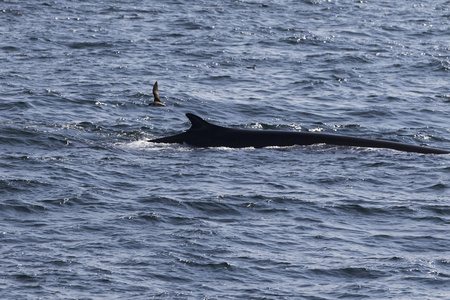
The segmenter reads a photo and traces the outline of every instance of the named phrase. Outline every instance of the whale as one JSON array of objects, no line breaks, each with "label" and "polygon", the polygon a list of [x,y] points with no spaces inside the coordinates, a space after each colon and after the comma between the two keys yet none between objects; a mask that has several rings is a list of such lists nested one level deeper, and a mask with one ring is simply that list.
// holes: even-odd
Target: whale
[{"label": "whale", "polygon": [[237,129],[219,126],[208,122],[196,115],[191,113],[185,114],[191,123],[191,127],[185,132],[171,136],[153,139],[148,141],[154,143],[172,143],[185,144],[196,147],[202,147],[206,148],[211,147],[248,148],[249,147],[260,148],[272,146],[290,146],[299,145],[304,146],[308,145],[323,144],[335,146],[363,147],[368,148],[383,148],[401,151],[429,154],[450,154],[450,151],[420,146],[410,145],[397,142],[363,138],[321,133],[268,130],[257,130]]},{"label": "whale", "polygon": [[154,101],[151,103],[149,103],[149,106],[162,107],[167,106],[167,104],[161,102],[158,90],[158,85],[157,80],[153,86],[153,91]]}]

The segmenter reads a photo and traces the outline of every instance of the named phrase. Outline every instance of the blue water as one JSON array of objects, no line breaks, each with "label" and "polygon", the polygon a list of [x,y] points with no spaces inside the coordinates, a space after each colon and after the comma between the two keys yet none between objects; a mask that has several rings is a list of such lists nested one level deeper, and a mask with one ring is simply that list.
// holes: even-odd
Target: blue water
[{"label": "blue water", "polygon": [[[0,299],[446,299],[450,299],[450,156],[407,153],[391,150],[317,145],[258,149],[197,149],[184,145],[151,144],[146,140],[182,132],[190,127],[184,113],[193,112],[213,123],[227,127],[334,133],[450,149],[450,4],[449,0],[423,1],[296,1],[292,0],[246,1],[43,1],[3,0],[0,4]],[[153,82],[157,81],[164,108],[149,107]]]}]

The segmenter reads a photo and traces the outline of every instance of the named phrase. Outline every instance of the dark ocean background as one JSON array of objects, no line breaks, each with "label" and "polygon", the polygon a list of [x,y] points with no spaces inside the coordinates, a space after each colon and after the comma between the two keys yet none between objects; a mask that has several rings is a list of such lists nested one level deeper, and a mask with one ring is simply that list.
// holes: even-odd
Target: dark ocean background
[{"label": "dark ocean background", "polygon": [[[450,149],[450,4],[449,0],[423,1],[254,0],[242,1],[85,1],[65,0],[47,1],[1,0],[0,9],[0,299],[450,299],[450,156],[407,153],[391,150],[318,145],[253,149],[198,149],[183,145],[152,144],[149,139],[180,133],[191,126],[184,113],[192,112],[215,124],[227,127],[332,133]],[[153,82],[157,81],[164,108],[149,107]]]}]

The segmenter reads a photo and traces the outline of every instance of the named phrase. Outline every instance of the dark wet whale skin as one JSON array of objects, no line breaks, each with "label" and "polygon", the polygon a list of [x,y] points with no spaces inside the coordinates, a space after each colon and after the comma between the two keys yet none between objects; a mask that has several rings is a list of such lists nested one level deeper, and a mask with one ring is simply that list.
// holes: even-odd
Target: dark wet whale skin
[{"label": "dark wet whale skin", "polygon": [[377,148],[386,148],[401,151],[431,154],[449,154],[449,151],[394,142],[327,134],[304,132],[291,132],[268,130],[253,130],[235,129],[218,126],[207,122],[198,116],[191,113],[186,114],[192,124],[191,128],[187,131],[177,135],[150,140],[150,142],[161,143],[185,143],[192,146],[199,147],[222,147],[239,148],[252,147],[259,148],[271,146],[283,146],[304,145],[323,144],[339,146],[347,146]]}]

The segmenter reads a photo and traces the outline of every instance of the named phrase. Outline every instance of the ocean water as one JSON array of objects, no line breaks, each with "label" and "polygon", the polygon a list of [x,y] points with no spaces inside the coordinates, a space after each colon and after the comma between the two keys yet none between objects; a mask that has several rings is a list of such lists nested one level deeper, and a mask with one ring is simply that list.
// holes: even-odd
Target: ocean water
[{"label": "ocean water", "polygon": [[[318,145],[253,149],[198,149],[183,145],[151,144],[148,139],[180,133],[191,126],[184,113],[193,112],[213,123],[227,127],[297,131],[312,131],[381,139],[450,150],[450,4],[449,0],[423,1],[254,0],[244,1],[78,1],[66,0],[44,1],[2,0],[0,10],[0,299],[450,299],[450,156],[407,153],[391,150]],[[157,81],[164,108],[149,107],[153,82]]]}]

